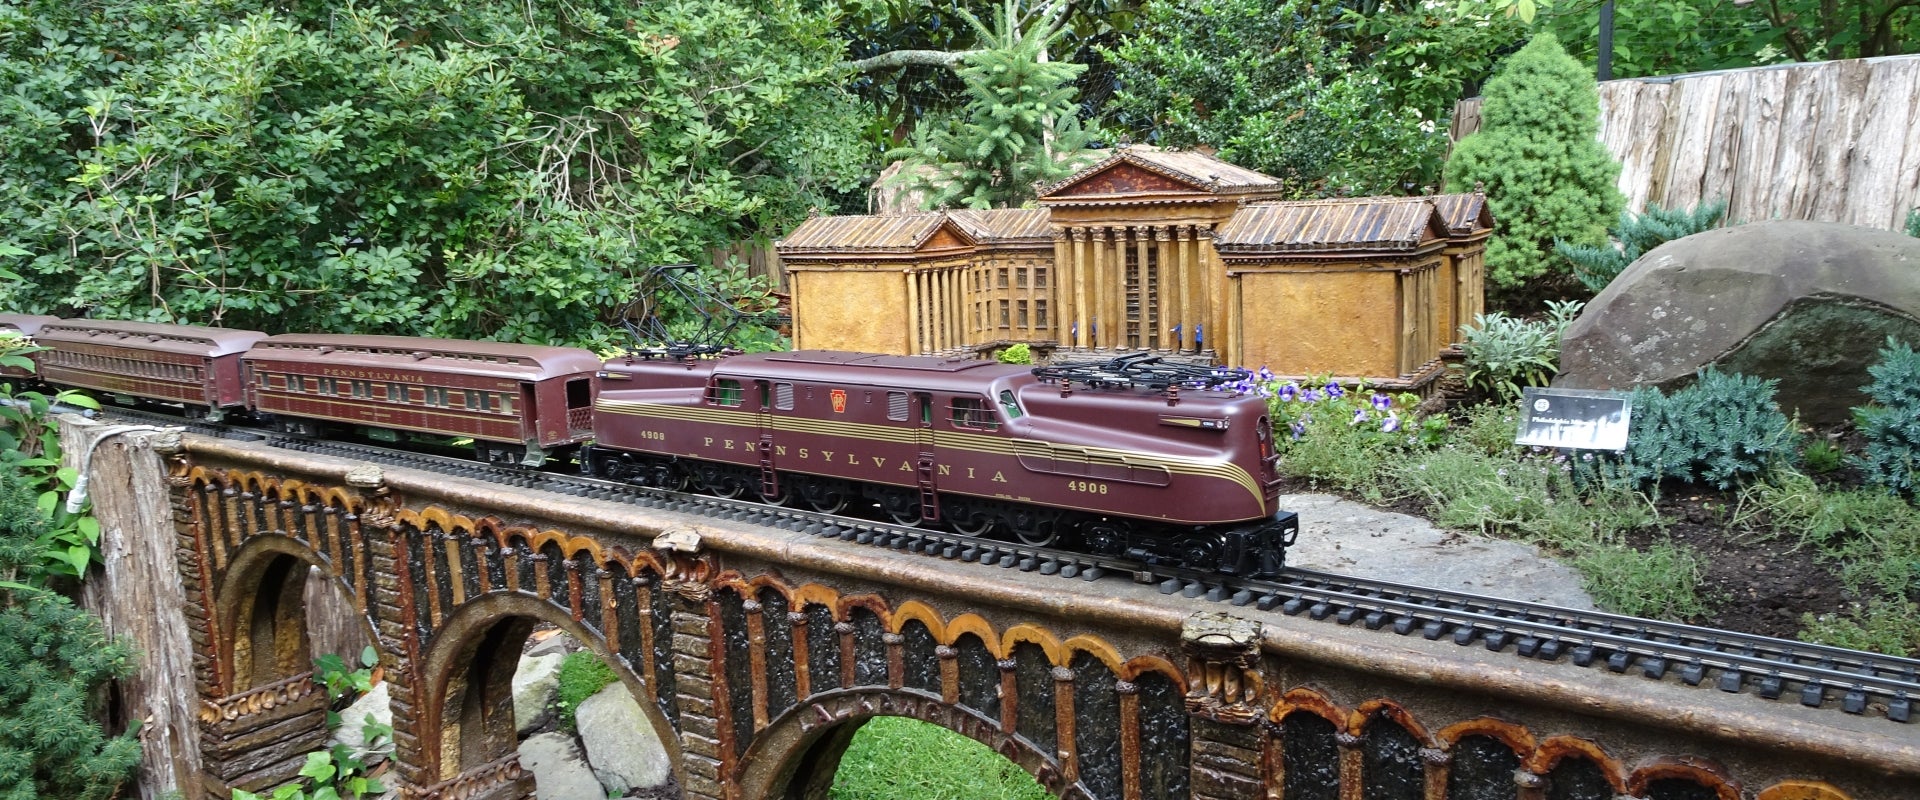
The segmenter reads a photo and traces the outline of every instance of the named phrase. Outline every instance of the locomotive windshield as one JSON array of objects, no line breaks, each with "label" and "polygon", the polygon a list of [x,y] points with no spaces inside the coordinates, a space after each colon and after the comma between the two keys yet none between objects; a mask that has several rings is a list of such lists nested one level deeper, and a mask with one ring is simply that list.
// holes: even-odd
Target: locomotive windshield
[{"label": "locomotive windshield", "polygon": [[1000,390],[999,399],[1000,404],[1007,414],[1008,419],[1018,419],[1025,414],[1017,402],[1012,390]]}]

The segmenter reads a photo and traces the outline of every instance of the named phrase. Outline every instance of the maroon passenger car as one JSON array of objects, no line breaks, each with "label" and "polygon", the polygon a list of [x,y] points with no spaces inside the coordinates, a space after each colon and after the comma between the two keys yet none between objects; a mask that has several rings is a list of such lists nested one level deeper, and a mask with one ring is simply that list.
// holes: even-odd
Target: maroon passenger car
[{"label": "maroon passenger car", "polygon": [[1033,545],[1079,537],[1088,549],[1235,573],[1277,571],[1280,551],[1296,524],[1291,514],[1277,515],[1278,479],[1264,399],[1214,392],[1163,393],[1131,388],[1070,389],[1037,380],[1027,367],[983,361],[800,350],[699,361],[625,360],[604,366],[590,470],[611,477],[676,487],[692,483],[727,497],[751,491],[776,502],[795,497],[818,509],[837,511],[855,501],[872,502],[898,522],[941,521],[965,533],[1004,530]]},{"label": "maroon passenger car", "polygon": [[[58,317],[39,315],[13,314],[0,314],[0,332],[16,333],[28,338],[34,337],[45,324],[58,321]],[[30,377],[31,373],[24,369],[0,365],[0,378],[21,378]]]},{"label": "maroon passenger car", "polygon": [[249,404],[257,413],[273,415],[283,430],[313,435],[328,424],[363,426],[392,439],[400,431],[473,439],[480,458],[497,463],[521,462],[534,467],[591,437],[595,373],[601,363],[596,355],[581,349],[504,343],[380,336],[287,334],[262,338],[245,358]]},{"label": "maroon passenger car", "polygon": [[190,415],[204,414],[215,421],[228,411],[241,410],[245,400],[240,374],[240,355],[266,334],[259,332],[196,326],[107,320],[59,320],[43,324],[34,340],[46,350],[36,354],[41,379],[53,385],[90,389],[111,395],[121,402],[143,400],[182,404]]}]

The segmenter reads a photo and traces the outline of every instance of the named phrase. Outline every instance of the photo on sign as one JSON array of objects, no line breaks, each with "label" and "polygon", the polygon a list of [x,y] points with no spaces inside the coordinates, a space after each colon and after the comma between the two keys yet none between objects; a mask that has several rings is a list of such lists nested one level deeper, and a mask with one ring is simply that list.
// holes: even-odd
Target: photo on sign
[{"label": "photo on sign", "polygon": [[1621,451],[1626,448],[1631,415],[1630,395],[1620,392],[1527,388],[1523,395],[1521,421],[1515,444],[1550,448]]}]

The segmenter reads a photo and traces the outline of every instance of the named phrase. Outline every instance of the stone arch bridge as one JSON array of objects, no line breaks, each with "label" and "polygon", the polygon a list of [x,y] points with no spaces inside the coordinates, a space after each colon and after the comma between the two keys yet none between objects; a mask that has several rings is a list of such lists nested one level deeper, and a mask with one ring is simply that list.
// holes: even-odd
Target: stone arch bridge
[{"label": "stone arch bridge", "polygon": [[1863,800],[1920,797],[1920,735],[1910,724],[1734,694],[1256,610],[1199,602],[1115,578],[1089,582],[946,561],[787,532],[364,465],[211,438],[133,435],[94,456],[111,569],[131,569],[138,538],[175,557],[151,567],[155,608],[182,607],[194,698],[144,697],[148,764],[165,763],[187,797],[217,798],[286,781],[325,739],[325,695],[311,680],[303,584],[317,575],[349,597],[391,688],[396,754],[390,780],[406,798],[531,798],[534,780],[518,761],[509,682],[526,636],[540,622],[560,626],[605,658],[646,709],[687,799],[823,798],[853,730],[873,716],[916,717],[978,740],[1022,767],[1057,797],[1108,800],[1615,800]]}]

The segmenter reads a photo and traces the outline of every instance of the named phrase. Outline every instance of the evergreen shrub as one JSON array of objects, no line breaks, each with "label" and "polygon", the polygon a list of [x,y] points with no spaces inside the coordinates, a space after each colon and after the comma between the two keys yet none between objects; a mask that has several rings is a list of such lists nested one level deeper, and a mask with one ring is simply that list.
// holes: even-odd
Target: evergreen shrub
[{"label": "evergreen shrub", "polygon": [[1684,483],[1707,483],[1722,489],[1790,463],[1798,449],[1799,435],[1793,422],[1779,408],[1775,400],[1777,381],[1724,373],[1710,366],[1698,372],[1694,384],[1666,395],[1654,387],[1642,386],[1633,392],[1629,446],[1621,460],[1612,466],[1637,485],[1649,485],[1669,477]]},{"label": "evergreen shrub", "polygon": [[1566,262],[1554,254],[1555,241],[1597,246],[1606,242],[1606,229],[1625,204],[1615,184],[1620,168],[1598,140],[1598,98],[1591,72],[1565,53],[1552,34],[1542,33],[1502,64],[1484,88],[1481,129],[1460,141],[1447,165],[1446,183],[1449,192],[1465,192],[1482,183],[1499,228],[1485,252],[1488,277],[1499,287],[1513,287],[1550,271],[1567,272]]},{"label": "evergreen shrub", "polygon": [[1708,230],[1719,224],[1728,207],[1725,199],[1700,204],[1692,209],[1666,209],[1652,203],[1644,214],[1622,213],[1617,223],[1608,233],[1611,241],[1595,245],[1557,241],[1554,251],[1572,263],[1574,276],[1589,289],[1597,293],[1602,290],[1627,267],[1647,252],[1664,243]]},{"label": "evergreen shrub", "polygon": [[1873,399],[1870,405],[1854,409],[1858,428],[1866,439],[1865,453],[1856,462],[1869,482],[1897,492],[1913,494],[1920,490],[1920,355],[1912,346],[1891,338],[1879,354],[1879,361],[1867,370],[1874,380],[1864,391]]}]

